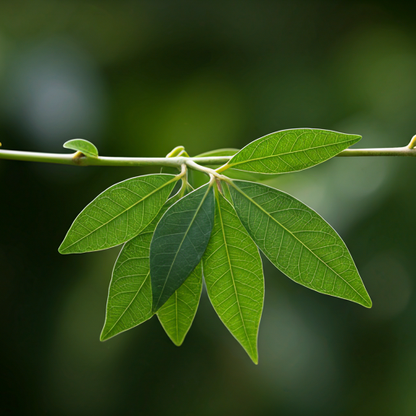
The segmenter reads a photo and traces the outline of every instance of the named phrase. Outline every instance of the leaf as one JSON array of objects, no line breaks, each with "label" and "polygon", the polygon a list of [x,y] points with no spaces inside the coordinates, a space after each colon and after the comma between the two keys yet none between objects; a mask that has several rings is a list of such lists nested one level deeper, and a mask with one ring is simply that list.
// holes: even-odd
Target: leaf
[{"label": "leaf", "polygon": [[341,133],[327,130],[311,129],[292,129],[272,133],[256,140],[252,142],[239,151],[228,163],[222,170],[232,168],[237,170],[267,174],[286,173],[303,170],[321,163],[335,156],[343,150],[354,144],[360,140],[362,136]]},{"label": "leaf", "polygon": [[261,259],[257,248],[240,221],[231,204],[221,195],[217,192],[217,200],[215,222],[210,241],[203,258],[204,276],[210,300],[218,315],[230,332],[244,348],[254,363],[258,364],[257,340],[264,299],[264,283]]},{"label": "leaf", "polygon": [[[231,169],[227,169],[227,176],[231,178],[238,179],[256,181],[264,181],[270,179],[270,175],[266,174],[247,172]],[[194,187],[199,187],[208,182],[209,180],[209,176],[199,171],[194,170],[190,170],[188,174],[191,182],[193,183]],[[194,157],[228,156],[232,156],[237,153],[240,149],[226,148],[224,149],[219,149],[203,153]],[[210,168],[215,169],[222,165],[210,165]]]},{"label": "leaf", "polygon": [[[244,180],[255,181],[264,181],[270,179],[270,174],[247,172],[235,169],[227,169],[227,176],[231,178]],[[240,150],[233,148],[225,148],[223,149],[219,149],[203,153],[194,157],[226,156],[234,156]],[[197,180],[193,180],[197,186],[200,186],[208,181],[208,176],[199,171],[191,170],[193,176],[197,175]],[[221,166],[220,165],[210,165],[211,169],[215,169]]]},{"label": "leaf", "polygon": [[180,198],[178,193],[168,200],[152,222],[142,233],[125,243],[117,259],[114,267],[110,284],[107,302],[105,323],[100,338],[102,342],[118,334],[134,327],[148,320],[153,316],[152,307],[152,296],[149,259],[151,239],[157,224],[164,213],[174,203]]},{"label": "leaf", "polygon": [[220,181],[219,183],[221,188],[222,194],[222,195],[226,200],[232,204],[232,198],[230,193],[229,188],[224,182]]},{"label": "leaf", "polygon": [[162,326],[169,337],[175,345],[180,346],[183,342],[187,333],[191,326],[197,311],[202,290],[202,268],[200,263],[193,271],[185,281],[173,294],[162,307],[158,310],[157,315]]},{"label": "leaf", "polygon": [[[270,175],[262,173],[245,172],[235,169],[227,169],[227,176],[231,178],[246,180],[258,181],[262,181],[270,179]],[[214,150],[200,154],[194,157],[226,156],[234,156],[240,150],[233,148],[226,148]],[[198,174],[198,179],[195,183],[200,186],[208,181],[208,176],[199,171],[191,171],[194,176]],[[221,166],[220,165],[210,165],[211,169],[215,169]]]},{"label": "leaf", "polygon": [[152,309],[152,298],[149,263],[149,258],[150,244],[153,233],[153,230],[139,235],[128,242],[124,245],[118,257],[114,267],[108,295],[105,323],[100,338],[103,341],[140,324],[148,320],[153,316]]},{"label": "leaf", "polygon": [[241,221],[254,241],[272,263],[285,274],[296,282],[321,293],[353,301],[366,307],[371,307],[372,303],[360,277],[349,251],[342,240],[332,227],[314,211],[295,198],[283,192],[264,185],[242,181],[234,181],[234,185],[230,189],[236,211]]},{"label": "leaf", "polygon": [[98,151],[95,145],[88,141],[83,139],[73,139],[64,143],[63,147],[69,149],[81,152],[82,153],[86,156],[88,157],[97,158],[98,156]]},{"label": "leaf", "polygon": [[190,193],[181,199],[168,209],[159,222],[157,226],[151,243],[150,256],[150,264],[153,298],[153,311],[156,312],[182,284],[198,264],[207,246],[211,233],[214,221],[215,201],[212,186],[207,184]]},{"label": "leaf", "polygon": [[103,192],[88,205],[84,209],[75,219],[59,249],[60,254],[81,253],[106,249],[120,244],[129,240],[140,233],[148,226],[158,213],[170,194],[178,178],[172,175],[164,174],[152,174],[129,179],[114,185]]}]

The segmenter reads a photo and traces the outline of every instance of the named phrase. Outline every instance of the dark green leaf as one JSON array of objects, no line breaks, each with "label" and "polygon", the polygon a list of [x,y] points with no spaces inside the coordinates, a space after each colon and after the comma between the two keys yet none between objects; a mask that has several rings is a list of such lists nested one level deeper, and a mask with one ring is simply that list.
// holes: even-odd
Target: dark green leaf
[{"label": "dark green leaf", "polygon": [[258,362],[257,342],[258,332],[263,305],[264,295],[264,283],[261,259],[257,248],[240,221],[231,204],[221,195],[217,192],[217,200],[215,222],[210,241],[203,258],[204,276],[209,297],[213,306],[221,320],[250,356],[254,363]]},{"label": "dark green leaf", "polygon": [[187,333],[191,326],[199,304],[202,288],[202,268],[200,263],[184,282],[158,311],[157,315],[162,326],[169,337],[175,345],[180,346],[183,342]]},{"label": "dark green leaf", "polygon": [[94,144],[86,140],[82,139],[73,139],[64,143],[63,147],[69,149],[81,152],[82,153],[86,156],[96,158],[98,157],[98,151]]},{"label": "dark green leaf", "polygon": [[214,221],[215,201],[212,186],[207,184],[185,196],[168,209],[157,225],[151,244],[150,257],[150,266],[152,282],[153,302],[153,311],[156,312],[182,284],[198,264],[207,246],[211,233]]},{"label": "dark green leaf", "polygon": [[172,175],[164,174],[153,174],[129,179],[114,185],[107,189],[96,198],[80,213],[71,226],[59,250],[60,254],[81,253],[106,249],[120,244],[129,240],[140,233],[148,226],[158,213],[170,194],[178,178]]},{"label": "dark green leaf", "polygon": [[321,163],[333,157],[342,151],[360,140],[361,136],[346,134],[332,131],[315,129],[292,129],[272,133],[256,140],[247,145],[241,150],[228,162],[227,166],[237,170],[267,174],[286,173],[303,170]]},{"label": "dark green leaf", "polygon": [[275,266],[289,277],[298,283],[322,293],[353,301],[367,307],[371,307],[372,303],[360,277],[349,251],[342,240],[329,224],[314,211],[295,198],[283,192],[267,186],[250,182],[234,181],[235,186],[231,186],[230,190],[238,216],[250,235],[258,246]]}]

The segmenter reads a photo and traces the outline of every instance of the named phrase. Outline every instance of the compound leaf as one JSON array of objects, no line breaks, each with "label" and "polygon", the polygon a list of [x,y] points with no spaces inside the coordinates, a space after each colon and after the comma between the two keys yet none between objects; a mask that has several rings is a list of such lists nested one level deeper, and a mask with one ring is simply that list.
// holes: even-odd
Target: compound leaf
[{"label": "compound leaf", "polygon": [[95,145],[88,141],[83,139],[73,139],[64,143],[63,147],[69,149],[73,150],[78,151],[89,157],[96,158],[98,157],[98,151]]},{"label": "compound leaf", "polygon": [[208,243],[214,222],[215,202],[213,191],[211,184],[206,184],[185,196],[169,208],[158,223],[151,243],[150,256],[150,264],[153,298],[153,312],[157,311],[183,283],[200,261]]},{"label": "compound leaf", "polygon": [[303,170],[321,163],[333,157],[342,151],[360,140],[362,136],[341,133],[327,130],[311,129],[290,129],[269,134],[250,143],[233,156],[224,169],[229,168],[242,171],[267,174],[286,173]]},{"label": "compound leaf", "polygon": [[163,174],[152,174],[129,179],[114,185],[103,192],[88,205],[84,209],[75,219],[59,249],[60,254],[81,253],[106,249],[120,244],[129,240],[137,235],[148,226],[158,213],[170,194],[178,178],[173,175]]},{"label": "compound leaf", "polygon": [[257,342],[258,332],[264,300],[264,282],[261,259],[257,248],[240,221],[231,204],[221,195],[217,192],[217,200],[215,222],[210,241],[203,258],[204,276],[209,297],[212,304],[218,315],[230,332],[244,348],[254,363],[258,362]]},{"label": "compound leaf", "polygon": [[185,281],[173,294],[158,311],[157,314],[159,320],[166,333],[175,345],[180,346],[183,342],[187,333],[189,330],[196,314],[200,299],[202,288],[202,268],[200,262]]},{"label": "compound leaf", "polygon": [[372,303],[349,252],[343,241],[331,226],[313,210],[295,198],[283,192],[267,186],[250,182],[240,181],[234,181],[234,185],[230,189],[236,211],[241,221],[254,241],[272,263],[285,274],[296,282],[321,293],[349,300],[370,308]]}]

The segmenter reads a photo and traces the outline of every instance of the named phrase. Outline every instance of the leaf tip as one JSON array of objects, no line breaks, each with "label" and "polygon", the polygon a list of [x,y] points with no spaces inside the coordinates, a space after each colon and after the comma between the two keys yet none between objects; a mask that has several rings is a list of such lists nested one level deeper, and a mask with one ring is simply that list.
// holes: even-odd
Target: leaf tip
[{"label": "leaf tip", "polygon": [[360,135],[351,135],[353,143],[354,144],[358,142],[362,139],[362,136]]},{"label": "leaf tip", "polygon": [[180,340],[175,340],[177,339],[170,338],[173,343],[176,347],[180,347],[183,343],[184,339]]},{"label": "leaf tip", "polygon": [[106,320],[100,334],[99,338],[100,342],[104,342],[112,338],[116,335],[118,335],[118,332],[114,333],[113,328],[112,328],[108,326],[107,317]]},{"label": "leaf tip", "polygon": [[362,306],[366,308],[371,309],[373,305],[372,300],[369,295],[363,284],[364,292],[361,296],[361,298],[359,302],[358,303]]},{"label": "leaf tip", "polygon": [[58,249],[58,252],[63,255],[70,254],[74,252],[72,251],[71,251],[65,239],[64,240],[61,244]]},{"label": "leaf tip", "polygon": [[256,365],[258,365],[258,352],[257,345],[252,345],[251,348],[247,348],[241,344],[253,363]]},{"label": "leaf tip", "polygon": [[364,294],[360,296],[360,299],[358,300],[354,300],[350,298],[344,298],[345,300],[349,300],[359,304],[360,305],[366,308],[371,309],[373,305],[370,297],[366,290],[365,290]]},{"label": "leaf tip", "polygon": [[100,335],[99,340],[102,342],[104,342],[108,340],[110,338],[106,335],[108,334],[104,334],[103,331]]},{"label": "leaf tip", "polygon": [[65,248],[63,247],[63,243],[59,246],[58,251],[59,253],[63,255],[67,253],[65,253]]},{"label": "leaf tip", "polygon": [[368,295],[368,299],[366,299],[366,302],[362,304],[365,307],[369,309],[371,309],[373,305],[372,302],[371,298]]}]

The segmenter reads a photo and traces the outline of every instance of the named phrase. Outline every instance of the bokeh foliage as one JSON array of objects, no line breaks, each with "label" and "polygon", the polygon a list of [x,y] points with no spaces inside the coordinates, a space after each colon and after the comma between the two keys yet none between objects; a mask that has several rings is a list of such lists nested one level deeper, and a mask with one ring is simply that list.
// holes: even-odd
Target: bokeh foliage
[{"label": "bokeh foliage", "polygon": [[[415,161],[402,158],[339,158],[302,173],[273,179],[268,183],[293,194],[319,212],[340,232],[348,246],[374,302],[372,311],[315,294],[289,281],[266,262],[266,298],[259,343],[260,366],[252,366],[211,310],[205,295],[194,325],[181,349],[174,347],[156,321],[102,344],[98,341],[105,310],[106,295],[117,250],[76,257],[60,257],[56,249],[78,211],[111,184],[151,170],[49,166],[4,161],[0,162],[0,231],[1,297],[5,360],[2,366],[7,383],[3,408],[10,414],[110,415],[114,414],[273,415],[415,414],[416,377],[415,223],[416,195],[414,187]],[[296,127],[317,127],[363,135],[361,147],[401,146],[416,132],[416,57],[415,8],[402,1],[290,1],[193,2],[189,1],[39,1],[0,2],[0,139],[5,149],[60,151],[67,140],[80,136],[97,144],[101,155],[162,156],[180,144],[192,155],[221,147],[239,148],[272,131]]]}]

